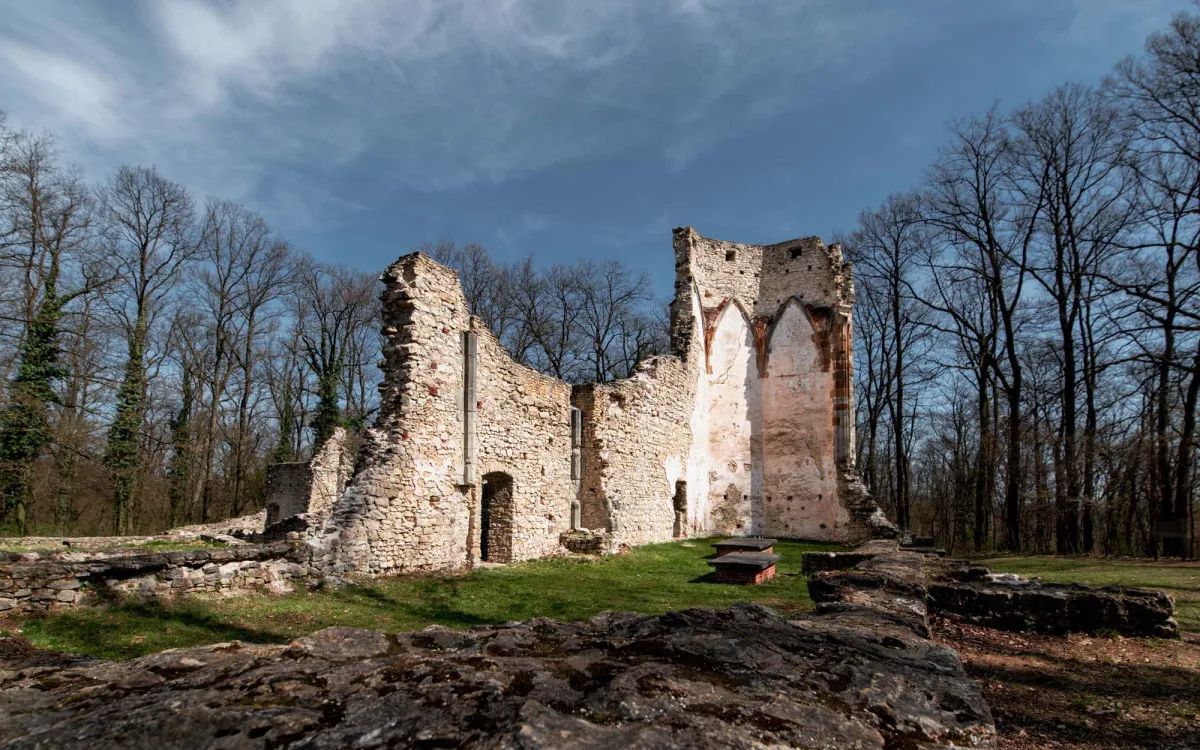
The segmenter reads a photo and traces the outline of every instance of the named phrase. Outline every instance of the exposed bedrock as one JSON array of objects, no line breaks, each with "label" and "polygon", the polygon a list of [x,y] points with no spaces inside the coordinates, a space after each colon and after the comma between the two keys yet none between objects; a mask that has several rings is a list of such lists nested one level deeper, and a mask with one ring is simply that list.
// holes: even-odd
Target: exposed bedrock
[{"label": "exposed bedrock", "polygon": [[1052,584],[1009,576],[992,575],[978,581],[933,583],[928,588],[928,603],[931,611],[943,616],[953,616],[971,623],[1004,630],[1027,631],[1059,635],[1074,632],[1094,633],[1112,631],[1128,636],[1175,638],[1179,637],[1172,598],[1163,592],[1115,585],[1099,588],[1076,584]]},{"label": "exposed bedrock", "polygon": [[[925,614],[961,619],[971,623],[1004,630],[1034,632],[1058,635],[1075,632],[1092,633],[1112,631],[1129,636],[1178,638],[1173,599],[1165,592],[1122,586],[1095,587],[1079,584],[1053,584],[1009,574],[996,574],[985,567],[958,560],[942,560],[936,551],[899,550],[893,542],[878,540],[847,552],[805,553],[803,569],[811,575],[809,590],[819,612],[835,603],[842,607],[866,602],[906,622],[912,631],[926,635]],[[925,577],[912,573],[919,560]]]},{"label": "exposed bedrock", "polygon": [[43,653],[0,648],[0,739],[12,747],[239,747],[736,748],[759,747],[849,748],[993,747],[994,731],[990,712],[953,651],[911,634],[886,634],[848,625],[832,615],[788,622],[767,608],[739,604],[727,610],[695,609],[658,616],[604,613],[587,622],[568,623],[546,620],[461,631],[437,627],[398,636],[347,628],[326,629],[284,646],[227,644],[170,651],[126,662],[51,660]]}]

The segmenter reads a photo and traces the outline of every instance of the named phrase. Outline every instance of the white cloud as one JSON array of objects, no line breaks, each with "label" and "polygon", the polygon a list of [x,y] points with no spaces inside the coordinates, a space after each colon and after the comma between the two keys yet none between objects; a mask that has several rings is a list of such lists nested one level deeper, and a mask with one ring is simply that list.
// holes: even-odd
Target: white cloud
[{"label": "white cloud", "polygon": [[928,18],[897,4],[802,0],[773,4],[726,0],[289,0],[143,0],[121,17],[116,2],[13,2],[0,23],[0,102],[16,124],[58,132],[68,155],[97,178],[123,161],[151,163],[199,192],[249,200],[279,222],[311,223],[333,220],[358,205],[344,196],[348,173],[386,201],[398,190],[440,191],[483,182],[499,183],[570,160],[603,157],[636,147],[660,155],[665,165],[680,170],[730,137],[753,132],[759,123],[816,99],[820,92],[885,66],[896,50],[930,36]]}]

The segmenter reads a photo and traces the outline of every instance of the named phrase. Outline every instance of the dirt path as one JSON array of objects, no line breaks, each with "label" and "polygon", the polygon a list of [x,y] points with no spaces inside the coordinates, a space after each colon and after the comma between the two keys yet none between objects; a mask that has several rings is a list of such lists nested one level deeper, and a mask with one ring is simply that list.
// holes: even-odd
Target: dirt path
[{"label": "dirt path", "polygon": [[1180,641],[1076,636],[1063,637],[1010,633],[958,623],[939,622],[935,626],[935,638],[958,651],[969,673],[981,683],[985,698],[994,712],[1002,750],[1081,748],[1085,750],[1132,750],[1139,747],[1160,750],[1200,750],[1200,634],[1188,633]]}]

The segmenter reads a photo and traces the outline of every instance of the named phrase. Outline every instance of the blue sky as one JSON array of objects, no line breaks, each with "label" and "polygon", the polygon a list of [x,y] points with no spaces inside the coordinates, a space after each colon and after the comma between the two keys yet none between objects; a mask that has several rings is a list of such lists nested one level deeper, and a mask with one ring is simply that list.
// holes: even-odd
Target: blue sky
[{"label": "blue sky", "polygon": [[97,180],[122,163],[150,163],[196,192],[236,199],[263,213],[278,232],[319,258],[376,271],[423,239],[478,240],[506,261],[531,253],[543,264],[613,256],[652,274],[659,294],[668,296],[674,274],[669,230],[688,223],[710,237],[764,243],[851,228],[858,211],[918,182],[952,119],[1025,102],[1068,80],[1096,81],[1189,3],[1184,0],[584,0],[212,0],[0,0],[0,106],[15,126],[54,131],[66,158]]}]

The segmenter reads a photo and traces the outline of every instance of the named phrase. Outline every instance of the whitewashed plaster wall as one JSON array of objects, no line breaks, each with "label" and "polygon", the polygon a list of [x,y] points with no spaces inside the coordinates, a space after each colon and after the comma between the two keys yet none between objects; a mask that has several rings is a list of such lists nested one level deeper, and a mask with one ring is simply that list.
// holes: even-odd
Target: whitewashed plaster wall
[{"label": "whitewashed plaster wall", "polygon": [[791,300],[775,324],[769,338],[767,366],[768,376],[763,379],[763,472],[765,489],[764,522],[766,535],[826,540],[838,538],[849,518],[838,498],[838,474],[834,456],[835,431],[831,418],[831,403],[833,384],[832,368],[824,367],[813,324],[799,302]]}]

